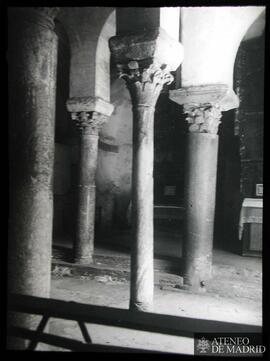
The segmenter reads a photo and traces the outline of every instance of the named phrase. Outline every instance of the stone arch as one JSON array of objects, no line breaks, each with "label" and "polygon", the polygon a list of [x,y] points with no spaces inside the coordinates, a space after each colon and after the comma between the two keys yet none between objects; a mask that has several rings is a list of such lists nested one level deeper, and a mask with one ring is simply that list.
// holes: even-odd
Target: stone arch
[{"label": "stone arch", "polygon": [[[240,104],[237,110],[234,123],[234,135],[239,137],[239,148],[241,169],[240,182],[240,193],[243,198],[256,196],[254,182],[258,183],[262,183],[263,141],[264,101],[264,54],[265,38],[264,34],[265,22],[265,13],[263,11],[249,27],[243,37],[238,49],[234,66],[234,88],[240,100]],[[253,162],[245,162],[245,158]]]},{"label": "stone arch", "polygon": [[[241,93],[239,81],[239,64],[241,68],[241,63],[245,57],[243,48],[243,44],[253,39],[260,39],[264,42],[263,38],[265,30],[265,20],[266,14],[264,10],[249,26],[246,31],[243,35],[238,47],[237,52],[235,58],[233,73],[234,77],[234,89],[241,101]],[[238,112],[235,120],[234,131],[235,135],[238,135],[239,131],[239,125]],[[241,102],[240,105],[241,107]]]},{"label": "stone arch", "polygon": [[232,70],[234,74],[235,68],[235,63],[237,59],[237,56],[240,45],[243,41],[253,38],[257,37],[263,34],[265,26],[265,22],[266,12],[264,9],[259,9],[262,10],[258,12],[254,12],[253,16],[249,18],[249,21],[246,21],[243,25],[242,30],[239,34],[236,45],[236,50],[234,53],[234,59],[233,68]]},{"label": "stone arch", "polygon": [[[73,233],[76,205],[76,201],[73,189],[75,184],[79,154],[78,138],[74,123],[66,109],[66,100],[72,96],[77,97],[100,98],[108,102],[110,101],[110,54],[108,46],[108,39],[115,34],[115,10],[111,8],[103,8],[89,7],[87,8],[62,8],[56,22],[56,30],[59,40],[59,66],[58,78],[60,77],[58,84],[62,88],[57,90],[56,135],[55,153],[54,192],[55,196],[54,225],[54,230],[56,235],[61,233],[64,228],[67,233]],[[68,61],[68,74],[62,65]],[[63,53],[64,47],[68,48],[69,54]],[[107,173],[106,167],[102,169],[106,177]],[[104,152],[100,148],[101,160]],[[98,189],[103,183],[98,181]],[[65,70],[65,79],[61,75]],[[62,227],[65,223],[69,227]]]},{"label": "stone arch", "polygon": [[[110,111],[110,54],[108,46],[108,39],[115,34],[115,13],[114,8],[102,7],[81,7],[67,8],[63,7],[58,17],[63,26],[66,31],[70,46],[70,62],[69,85],[69,93],[66,97],[68,111],[70,111],[68,104],[69,100],[76,102],[75,111],[81,111],[86,104],[88,110],[109,113]],[[69,158],[72,164],[72,173],[71,177],[76,184],[76,178],[75,174],[78,167],[79,155],[79,148],[78,144],[79,138],[75,129],[75,125],[70,118],[70,114],[66,112],[69,122],[68,126],[71,130],[69,145],[70,154]],[[71,198],[67,205],[70,207],[70,212],[63,212],[66,214],[72,214],[76,208],[75,200]],[[66,220],[66,224],[72,224],[75,222]]]},{"label": "stone arch", "polygon": [[106,49],[104,43],[110,29],[109,25],[113,18],[113,14],[114,8],[106,7],[77,7],[67,8],[63,7],[59,16],[59,18],[64,25],[69,36],[71,51],[70,84],[70,98],[75,97],[99,97],[108,102],[108,92],[103,93],[105,86],[100,87],[97,83],[103,82],[107,83],[106,75],[109,78],[108,68],[105,61],[100,64],[102,50]]},{"label": "stone arch", "polygon": [[[258,138],[262,131],[262,115],[256,116],[253,111],[253,116],[245,114],[244,109],[248,103],[251,108],[254,100],[258,103],[263,96],[262,74],[259,82],[257,75],[255,78],[257,85],[256,96],[248,100],[244,100],[248,93],[254,93],[254,84],[250,82],[247,89],[247,84],[244,85],[241,79],[243,75],[250,77],[247,73],[251,73],[252,68],[249,64],[249,71],[246,66],[249,62],[247,58],[247,50],[251,41],[257,49],[252,55],[253,62],[255,65],[263,59],[260,53],[261,46],[263,41],[262,37],[265,19],[264,20],[265,12],[261,12],[253,21],[246,23],[245,30],[241,32],[241,39],[238,39],[237,52],[234,58],[233,77],[233,88],[240,101],[239,107],[235,110],[230,111],[224,114],[219,134],[220,136],[219,153],[216,214],[216,238],[222,247],[227,247],[233,251],[242,254],[242,247],[241,236],[239,232],[239,220],[243,198],[253,198],[254,194],[252,190],[253,176],[259,176],[261,163],[256,160],[248,161],[249,155],[260,148],[262,142]],[[247,152],[245,148],[249,148]]]},{"label": "stone arch", "polygon": [[102,28],[98,38],[96,50],[95,75],[95,80],[96,96],[104,99],[105,100],[110,101],[110,53],[108,45],[109,38],[116,34],[116,14],[114,9],[108,16]]},{"label": "stone arch", "polygon": [[233,70],[235,58],[239,45],[248,28],[254,21],[265,9],[263,6],[241,6],[237,7],[199,7],[181,8],[181,41],[185,50],[185,57],[182,66],[182,86],[198,85],[220,83],[227,84],[232,88],[233,80]]}]

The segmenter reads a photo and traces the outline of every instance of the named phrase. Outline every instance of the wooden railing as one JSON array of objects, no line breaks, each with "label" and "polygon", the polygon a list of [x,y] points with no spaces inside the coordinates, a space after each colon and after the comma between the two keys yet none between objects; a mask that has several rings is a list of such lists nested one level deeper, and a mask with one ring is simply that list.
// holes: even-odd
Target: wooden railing
[{"label": "wooden railing", "polygon": [[[190,318],[143,312],[136,312],[123,309],[90,305],[73,302],[22,295],[14,294],[8,298],[8,310],[11,311],[43,316],[36,330],[30,330],[20,327],[8,326],[8,335],[25,339],[30,340],[28,350],[34,350],[39,342],[40,342],[74,351],[109,352],[137,352],[155,353],[158,351],[153,351],[123,347],[93,344],[91,338],[85,325],[87,323],[126,328],[128,329],[160,333],[169,335],[190,337],[194,338],[194,333],[205,333],[209,332],[214,333],[261,333],[262,329],[260,326]],[[48,321],[51,317],[60,319],[71,320],[77,322],[80,328],[84,342],[60,336],[45,333],[44,330]]]}]

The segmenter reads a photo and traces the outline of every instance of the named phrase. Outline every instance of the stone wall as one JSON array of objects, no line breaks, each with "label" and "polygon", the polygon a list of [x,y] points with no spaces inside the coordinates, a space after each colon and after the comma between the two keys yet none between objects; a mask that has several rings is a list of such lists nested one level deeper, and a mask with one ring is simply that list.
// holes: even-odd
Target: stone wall
[{"label": "stone wall", "polygon": [[251,39],[243,42],[239,50],[238,59],[238,65],[236,68],[236,81],[239,88],[239,94],[241,101],[237,118],[237,122],[238,128],[235,130],[239,133],[240,145],[241,167],[241,175],[240,190],[243,198],[250,197],[256,197],[256,184],[263,183],[262,175],[263,157],[263,140],[264,106],[264,45],[265,39],[262,35],[259,39]]},{"label": "stone wall", "polygon": [[216,216],[216,242],[224,247],[228,247],[236,251],[241,251],[241,243],[238,238],[238,230],[239,218],[242,202],[244,198],[256,198],[256,184],[263,184],[263,126],[264,116],[263,112],[264,108],[264,35],[248,40],[242,42],[239,48],[235,64],[234,81],[235,90],[240,99],[240,107],[235,111],[229,112],[223,119],[220,128],[220,139],[218,168],[217,191]]}]

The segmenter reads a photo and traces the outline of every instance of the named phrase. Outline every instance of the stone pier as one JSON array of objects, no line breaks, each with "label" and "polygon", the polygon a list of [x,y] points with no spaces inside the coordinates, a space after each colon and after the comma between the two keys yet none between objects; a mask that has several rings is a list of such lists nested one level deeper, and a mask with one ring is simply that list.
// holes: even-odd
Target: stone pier
[{"label": "stone pier", "polygon": [[183,248],[184,276],[184,284],[188,287],[195,289],[199,289],[206,286],[208,281],[212,275],[212,260],[213,238],[215,207],[218,143],[218,129],[223,112],[238,107],[239,103],[236,94],[225,84],[212,84],[214,85],[192,86],[170,91],[170,99],[184,106],[184,111],[187,115],[186,119],[189,125],[188,144],[186,161],[185,188],[185,228]]},{"label": "stone pier", "polygon": [[162,89],[165,84],[169,84],[174,80],[170,72],[176,70],[183,58],[183,52],[181,44],[168,36],[164,30],[157,28],[146,33],[126,36],[117,36],[110,39],[109,44],[113,58],[117,65],[120,77],[125,80],[131,97],[133,114],[133,155],[132,178],[132,235],[133,233],[131,256],[131,286],[130,309],[138,311],[151,311],[153,307],[153,287],[154,283],[153,276],[153,133],[155,105]]},{"label": "stone pier", "polygon": [[67,108],[76,124],[80,132],[79,161],[78,194],[78,201],[76,235],[74,246],[74,262],[82,264],[88,264],[93,261],[94,243],[95,210],[96,198],[96,187],[95,180],[97,164],[99,131],[112,113],[113,109],[112,105],[99,98],[87,97],[83,98],[70,98],[67,102]]},{"label": "stone pier", "polygon": [[[50,297],[53,200],[54,135],[55,129],[55,102],[57,51],[57,37],[54,31],[54,19],[58,12],[57,8],[38,7],[32,8],[13,8],[8,9],[8,60],[9,82],[9,136],[10,196],[8,258],[8,292],[44,297]],[[36,317],[12,314],[8,320],[9,324],[30,328]],[[14,349],[25,349],[25,341],[13,341],[7,347]]]}]

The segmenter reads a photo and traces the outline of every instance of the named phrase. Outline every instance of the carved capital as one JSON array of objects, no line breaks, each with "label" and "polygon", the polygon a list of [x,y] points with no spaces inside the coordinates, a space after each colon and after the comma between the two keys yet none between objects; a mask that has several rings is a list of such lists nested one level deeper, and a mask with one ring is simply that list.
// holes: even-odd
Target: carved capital
[{"label": "carved capital", "polygon": [[72,113],[83,112],[95,112],[103,114],[110,117],[114,109],[114,106],[106,101],[98,97],[93,97],[89,96],[87,97],[73,97],[68,99],[66,103],[67,109],[68,111]]},{"label": "carved capital", "polygon": [[142,106],[151,107],[155,106],[157,99],[164,84],[169,84],[174,80],[170,72],[176,70],[183,60],[183,46],[177,41],[169,36],[163,28],[155,28],[139,33],[119,36],[115,36],[109,39],[109,46],[114,60],[117,65],[120,75],[126,82],[132,98],[133,106]]},{"label": "carved capital", "polygon": [[189,131],[192,132],[204,133],[217,134],[221,116],[222,116],[221,110],[219,105],[213,105],[209,104],[204,104],[196,105],[192,104],[188,105],[184,105],[184,113],[187,114],[186,119],[189,125]]},{"label": "carved capital", "polygon": [[96,112],[87,112],[83,111],[81,112],[72,112],[71,114],[72,120],[74,120],[79,130],[84,134],[88,134],[97,135],[104,124],[107,121],[108,117],[100,113]]},{"label": "carved capital", "polygon": [[190,125],[188,129],[192,132],[204,132],[213,134],[217,134],[218,128],[222,114],[221,112],[236,108],[239,106],[239,99],[232,89],[226,84],[208,84],[202,85],[185,87],[175,90],[170,91],[170,99],[175,102],[181,105],[184,105],[184,111],[187,115],[187,120]]},{"label": "carved capital", "polygon": [[143,106],[154,107],[161,91],[164,85],[172,83],[174,78],[169,71],[168,66],[165,65],[161,66],[151,63],[149,64],[135,61],[131,61],[126,64],[118,64],[117,66],[120,78],[124,79],[130,92],[133,104],[133,106]]},{"label": "carved capital", "polygon": [[22,23],[34,24],[48,29],[53,30],[55,26],[54,20],[60,11],[60,7],[13,7],[15,8],[10,7],[9,12],[10,19],[14,24],[18,25]]},{"label": "carved capital", "polygon": [[173,101],[181,105],[188,104],[206,104],[219,105],[222,111],[227,111],[231,109],[237,108],[239,105],[239,101],[238,97],[233,90],[226,84],[208,84],[204,85],[192,86],[185,87],[175,90],[170,90],[169,98]]}]

